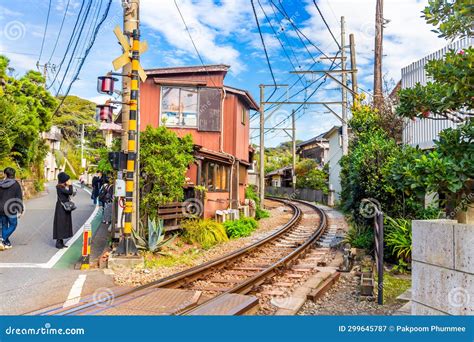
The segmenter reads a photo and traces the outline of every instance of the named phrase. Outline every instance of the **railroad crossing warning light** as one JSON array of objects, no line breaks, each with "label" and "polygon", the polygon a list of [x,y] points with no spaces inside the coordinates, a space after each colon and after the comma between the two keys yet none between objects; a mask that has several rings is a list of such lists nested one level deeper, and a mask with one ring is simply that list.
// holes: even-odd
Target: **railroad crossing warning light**
[{"label": "railroad crossing warning light", "polygon": [[113,110],[117,107],[115,107],[108,103],[105,104],[96,106],[96,117],[97,121],[109,123],[113,121]]},{"label": "railroad crossing warning light", "polygon": [[98,93],[102,94],[113,95],[114,91],[114,86],[118,79],[112,76],[108,75],[104,76],[98,77],[97,84],[97,89]]}]

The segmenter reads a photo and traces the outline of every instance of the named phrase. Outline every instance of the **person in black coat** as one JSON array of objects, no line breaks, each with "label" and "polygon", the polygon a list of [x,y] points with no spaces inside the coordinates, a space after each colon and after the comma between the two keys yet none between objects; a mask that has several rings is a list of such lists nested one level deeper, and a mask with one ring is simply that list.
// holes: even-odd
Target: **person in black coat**
[{"label": "person in black coat", "polygon": [[97,204],[98,198],[100,191],[101,188],[103,184],[103,177],[101,172],[100,171],[96,173],[92,180],[92,193],[91,197],[93,201],[94,204]]},{"label": "person in black coat", "polygon": [[4,171],[6,178],[0,181],[0,222],[2,233],[0,241],[0,250],[13,248],[9,239],[17,227],[18,221],[18,214],[22,213],[24,209],[21,186],[15,179],[15,170],[8,166]]},{"label": "person in black coat", "polygon": [[73,237],[72,217],[71,212],[65,210],[62,204],[63,203],[70,201],[70,197],[74,195],[74,190],[72,184],[69,182],[70,176],[63,172],[58,174],[58,185],[56,186],[57,194],[57,200],[55,210],[53,230],[53,237],[56,241],[56,248],[60,249],[66,247],[63,240]]}]

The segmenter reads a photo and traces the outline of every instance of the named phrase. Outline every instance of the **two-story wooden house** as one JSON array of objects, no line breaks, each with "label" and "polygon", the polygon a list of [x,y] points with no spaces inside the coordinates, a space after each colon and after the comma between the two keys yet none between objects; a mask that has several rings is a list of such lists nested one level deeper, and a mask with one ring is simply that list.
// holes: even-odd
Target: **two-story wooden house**
[{"label": "two-story wooden house", "polygon": [[252,165],[253,151],[249,143],[249,110],[258,110],[258,106],[248,91],[238,89],[224,85],[224,79],[229,68],[227,65],[199,66],[161,68],[146,70],[148,78],[141,86],[140,103],[140,127],[165,125],[181,136],[191,134],[195,144],[195,163],[188,169],[187,176],[189,180],[186,193],[187,198],[194,196],[193,189],[196,185],[204,186],[207,190],[204,206],[204,217],[213,217],[216,210],[237,209],[244,201],[247,182],[247,170]]}]

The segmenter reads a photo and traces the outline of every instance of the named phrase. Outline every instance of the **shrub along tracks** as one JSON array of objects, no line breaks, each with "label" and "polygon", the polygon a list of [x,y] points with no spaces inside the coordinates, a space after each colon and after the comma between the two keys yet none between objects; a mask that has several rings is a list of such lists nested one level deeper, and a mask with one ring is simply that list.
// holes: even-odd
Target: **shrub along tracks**
[{"label": "shrub along tracks", "polygon": [[[68,308],[57,307],[41,310],[33,314],[48,315],[74,315],[103,314],[120,314],[119,305],[122,303],[137,299],[143,292],[144,296],[154,289],[180,289],[199,294],[199,300],[192,305],[183,304],[171,313],[175,314],[242,314],[257,311],[259,299],[254,296],[242,296],[248,294],[255,294],[268,303],[268,295],[278,294],[282,286],[291,286],[291,280],[297,280],[318,265],[296,264],[298,259],[306,256],[314,261],[317,255],[327,253],[328,248],[314,252],[312,248],[325,232],[327,225],[326,213],[314,204],[293,200],[285,200],[272,198],[290,207],[294,215],[284,226],[257,242],[228,254],[221,258],[207,262],[178,273],[133,289],[110,291],[104,294],[83,299],[79,304]],[[266,286],[271,278],[285,279],[272,285],[278,289],[273,291]],[[149,314],[149,310],[144,307],[142,314]]]}]

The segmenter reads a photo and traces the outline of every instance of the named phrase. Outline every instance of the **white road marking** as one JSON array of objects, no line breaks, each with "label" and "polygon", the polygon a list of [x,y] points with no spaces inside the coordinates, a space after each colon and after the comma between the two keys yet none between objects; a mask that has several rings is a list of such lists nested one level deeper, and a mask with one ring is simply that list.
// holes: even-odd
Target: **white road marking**
[{"label": "white road marking", "polygon": [[[48,262],[44,263],[0,263],[0,268],[52,268],[61,258],[68,250],[64,248],[57,251],[55,255],[52,256]],[[78,238],[82,236],[85,226],[91,223],[96,216],[99,209],[97,205],[93,212],[87,220],[75,234],[66,244],[67,246],[71,246]],[[90,194],[90,191],[85,188],[81,190],[84,190]],[[6,253],[5,251],[1,253]]]},{"label": "white road marking", "polygon": [[69,293],[67,299],[63,305],[63,309],[64,308],[77,304],[80,300],[83,287],[86,280],[87,275],[86,274],[82,274],[78,276],[78,277],[71,288]]}]

